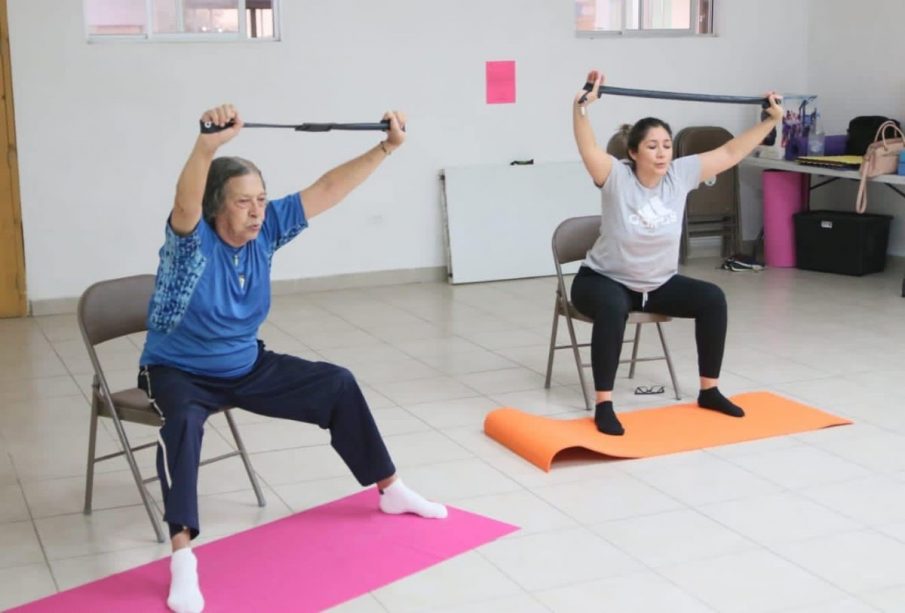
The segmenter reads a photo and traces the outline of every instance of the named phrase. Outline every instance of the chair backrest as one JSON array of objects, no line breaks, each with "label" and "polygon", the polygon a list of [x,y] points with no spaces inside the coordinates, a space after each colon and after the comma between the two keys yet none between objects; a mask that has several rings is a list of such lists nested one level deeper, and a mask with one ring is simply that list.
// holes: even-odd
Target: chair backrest
[{"label": "chair backrest", "polygon": [[118,337],[146,330],[146,325],[149,302],[154,290],[155,275],[145,274],[97,282],[86,289],[79,300],[78,309],[78,321],[86,344],[93,346]]},{"label": "chair backrest", "polygon": [[552,243],[553,256],[558,272],[561,264],[568,263],[584,259],[588,250],[593,246],[600,234],[601,215],[596,215],[569,218],[560,223],[553,234]]},{"label": "chair backrest", "polygon": [[[734,167],[717,175],[715,183],[703,184],[689,194],[686,207],[689,218],[702,217],[725,216],[738,217],[739,206],[738,168]],[[675,137],[675,148],[676,158],[706,152],[721,146],[733,138],[732,134],[723,128],[714,126],[698,126],[683,128]]]},{"label": "chair backrest", "polygon": [[716,126],[690,126],[679,131],[674,138],[675,157],[680,157],[702,153],[718,148],[733,138],[732,134],[724,128]]}]

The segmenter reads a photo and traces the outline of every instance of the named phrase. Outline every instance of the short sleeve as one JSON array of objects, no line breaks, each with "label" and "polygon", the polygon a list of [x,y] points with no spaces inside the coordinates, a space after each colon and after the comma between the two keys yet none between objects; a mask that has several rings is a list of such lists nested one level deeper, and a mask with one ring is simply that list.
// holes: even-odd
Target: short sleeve
[{"label": "short sleeve", "polygon": [[686,192],[696,189],[700,182],[701,164],[700,155],[691,155],[675,159],[672,164],[678,185]]},{"label": "short sleeve", "polygon": [[179,323],[184,315],[191,297],[200,279],[207,260],[204,254],[204,244],[214,236],[214,232],[204,220],[200,220],[190,234],[183,236],[178,235],[167,221],[165,233],[165,242],[159,253],[160,260],[155,285],[155,291],[151,301],[148,320],[149,329],[167,333],[171,332]]}]

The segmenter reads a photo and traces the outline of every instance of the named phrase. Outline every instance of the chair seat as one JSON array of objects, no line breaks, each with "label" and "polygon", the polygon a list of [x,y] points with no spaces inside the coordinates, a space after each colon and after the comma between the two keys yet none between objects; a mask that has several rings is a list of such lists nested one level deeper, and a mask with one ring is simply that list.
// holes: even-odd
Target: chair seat
[{"label": "chair seat", "polygon": [[134,410],[142,410],[151,411],[156,413],[156,411],[152,406],[145,391],[139,388],[132,388],[112,393],[113,404],[119,408],[126,408]]},{"label": "chair seat", "polygon": [[[140,423],[146,425],[158,427],[163,423],[159,414],[149,401],[146,393],[139,388],[131,388],[111,393],[111,398],[119,413],[119,417],[124,421]],[[111,417],[106,404],[100,400],[97,404],[100,415]]]},{"label": "chair seat", "polygon": [[[148,399],[146,392],[139,388],[131,388],[112,393],[111,397],[119,413],[120,419],[131,422],[136,422],[157,427],[163,424],[157,411]],[[105,403],[99,402],[99,413],[104,416],[111,417]],[[224,407],[217,409],[216,414],[231,407]]]},{"label": "chair seat", "polygon": [[[627,324],[662,323],[668,322],[673,319],[669,316],[655,313],[651,313],[640,311],[631,311],[628,317]],[[577,310],[570,300],[568,304],[569,311],[568,315],[573,319],[589,323],[593,323],[593,319],[586,316]],[[559,315],[565,315],[561,301],[557,301]]]}]

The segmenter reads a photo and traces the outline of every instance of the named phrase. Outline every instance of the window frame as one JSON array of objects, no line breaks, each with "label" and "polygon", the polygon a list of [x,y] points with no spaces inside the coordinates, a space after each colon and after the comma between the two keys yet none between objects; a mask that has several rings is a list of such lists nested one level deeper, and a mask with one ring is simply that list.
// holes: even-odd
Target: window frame
[{"label": "window frame", "polygon": [[[644,1],[640,0],[638,4],[638,17],[639,29],[630,29],[626,27],[629,18],[630,0],[622,0],[622,22],[620,30],[613,29],[579,30],[576,22],[575,31],[578,38],[601,38],[626,37],[649,38],[694,37],[716,37],[715,18],[716,11],[715,7],[717,0],[691,0],[690,5],[690,28],[644,28]],[[709,1],[710,23],[710,32],[698,33],[696,27],[701,15],[701,3]],[[573,6],[580,0],[573,0]]]},{"label": "window frame", "polygon": [[[140,34],[91,34],[88,19],[87,0],[82,0],[83,30],[86,41],[91,44],[120,43],[154,43],[158,42],[221,43],[225,42],[234,43],[267,44],[281,41],[280,13],[280,0],[272,0],[273,24],[273,37],[247,37],[247,10],[246,0],[236,0],[238,13],[238,26],[236,32],[190,32],[154,33],[153,0],[144,0],[147,31]],[[184,27],[183,14],[181,10],[176,13],[178,26]],[[183,0],[177,0],[181,8]]]}]

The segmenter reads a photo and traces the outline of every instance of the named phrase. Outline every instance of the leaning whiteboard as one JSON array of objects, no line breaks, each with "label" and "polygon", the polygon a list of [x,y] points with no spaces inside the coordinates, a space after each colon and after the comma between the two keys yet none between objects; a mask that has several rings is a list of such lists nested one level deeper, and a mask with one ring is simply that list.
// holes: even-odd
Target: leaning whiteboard
[{"label": "leaning whiteboard", "polygon": [[[551,247],[552,233],[566,217],[600,214],[600,194],[580,161],[519,166],[497,165],[482,165],[447,168],[443,171],[449,278],[453,284],[555,275]],[[577,271],[578,262],[563,268],[568,272]]]}]

